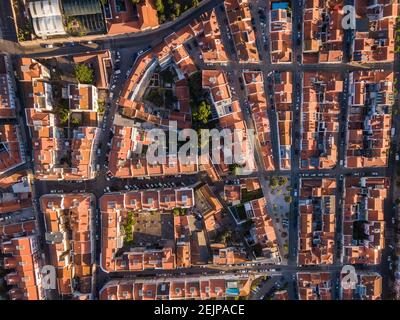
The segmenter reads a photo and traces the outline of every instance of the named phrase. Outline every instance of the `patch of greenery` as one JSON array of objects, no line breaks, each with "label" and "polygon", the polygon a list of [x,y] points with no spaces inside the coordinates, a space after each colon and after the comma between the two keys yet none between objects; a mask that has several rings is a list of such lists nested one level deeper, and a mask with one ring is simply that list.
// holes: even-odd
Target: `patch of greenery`
[{"label": "patch of greenery", "polygon": [[173,211],[174,216],[183,216],[187,214],[187,209],[185,208],[174,208]]},{"label": "patch of greenery", "polygon": [[60,104],[56,106],[55,111],[60,121],[61,125],[65,125],[68,123],[70,112],[68,105],[69,104],[65,101],[67,100],[62,100]]},{"label": "patch of greenery", "polygon": [[128,211],[126,219],[123,225],[124,235],[124,244],[127,245],[131,245],[133,241],[133,228],[137,221],[136,222],[135,216],[133,211]]},{"label": "patch of greenery", "polygon": [[218,234],[217,238],[218,242],[225,244],[225,245],[232,240],[233,233],[232,230],[226,230]]},{"label": "patch of greenery", "polygon": [[179,17],[182,13],[191,7],[198,7],[199,1],[197,0],[156,0],[155,5],[159,19],[159,23],[163,23],[167,21],[172,21]]},{"label": "patch of greenery", "polygon": [[20,42],[24,41],[29,40],[33,31],[31,23],[28,21],[23,26],[18,28],[17,37],[18,41]]},{"label": "patch of greenery", "polygon": [[105,111],[105,101],[103,100],[98,100],[98,108],[97,112],[101,115],[103,115]]},{"label": "patch of greenery", "polygon": [[197,108],[197,112],[196,110],[193,114],[193,119],[204,124],[208,123],[211,115],[211,107],[205,100],[201,101]]},{"label": "patch of greenery", "polygon": [[270,187],[274,189],[275,188],[279,186],[283,186],[284,185],[288,182],[288,178],[284,176],[277,176],[279,177],[274,176],[270,178]]},{"label": "patch of greenery", "polygon": [[164,83],[170,83],[170,84],[174,82],[175,73],[171,70],[173,68],[169,68],[167,69],[161,73],[162,78]]},{"label": "patch of greenery", "polygon": [[81,125],[81,120],[79,118],[75,117],[74,116],[71,120],[71,122],[72,126],[76,126],[74,127]]},{"label": "patch of greenery", "polygon": [[150,89],[145,99],[152,103],[156,106],[159,107],[163,106],[164,102],[164,89],[160,88],[155,89],[153,88],[151,89]]},{"label": "patch of greenery", "polygon": [[93,69],[89,68],[86,64],[76,64],[74,68],[74,75],[77,80],[81,83],[86,84],[93,84],[94,82],[94,73]]}]

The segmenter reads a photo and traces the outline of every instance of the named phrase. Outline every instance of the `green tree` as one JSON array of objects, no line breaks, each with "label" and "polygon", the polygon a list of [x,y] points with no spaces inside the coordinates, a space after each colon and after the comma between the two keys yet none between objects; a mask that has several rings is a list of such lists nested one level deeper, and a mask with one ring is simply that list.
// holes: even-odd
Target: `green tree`
[{"label": "green tree", "polygon": [[160,107],[164,104],[164,89],[160,88],[156,89],[151,89],[148,93],[145,99],[157,106]]},{"label": "green tree", "polygon": [[187,209],[183,208],[174,208],[173,211],[174,216],[182,216],[186,215],[187,211]]},{"label": "green tree", "polygon": [[101,99],[99,99],[98,102],[98,108],[97,112],[101,115],[104,114],[105,110],[105,100]]},{"label": "green tree", "polygon": [[123,225],[124,235],[124,242],[127,246],[128,245],[132,244],[133,240],[133,228],[136,223],[136,220],[134,216],[134,212],[132,211],[128,211],[126,219]]},{"label": "green tree", "polygon": [[64,107],[65,106],[59,105],[61,106],[57,106],[56,109],[55,109],[58,116],[61,124],[63,125],[67,124],[69,117],[69,109]]},{"label": "green tree", "polygon": [[136,5],[140,3],[142,1],[140,0],[131,0],[133,5]]},{"label": "green tree", "polygon": [[199,5],[199,1],[197,0],[192,0],[192,7],[197,7]]},{"label": "green tree", "polygon": [[278,185],[278,181],[277,177],[271,177],[270,180],[270,187],[272,188],[276,188]]},{"label": "green tree", "polygon": [[93,69],[89,68],[86,64],[76,64],[74,68],[74,75],[79,82],[85,84],[93,84],[94,82],[94,74]]},{"label": "green tree", "polygon": [[284,198],[285,202],[290,203],[291,201],[291,196],[290,195],[286,195]]},{"label": "green tree", "polygon": [[284,176],[280,176],[278,179],[278,185],[281,186],[287,183],[288,179],[288,178]]},{"label": "green tree", "polygon": [[211,106],[203,100],[204,101],[201,101],[198,107],[198,111],[193,114],[195,120],[201,122],[205,124],[208,123],[211,113]]},{"label": "green tree", "polygon": [[71,119],[71,124],[74,126],[79,126],[81,124],[81,120],[79,118],[75,117]]},{"label": "green tree", "polygon": [[227,244],[227,242],[231,240],[232,236],[232,232],[231,230],[227,230],[223,232],[221,236],[221,242],[225,244]]},{"label": "green tree", "polygon": [[156,0],[155,6],[159,16],[163,15],[165,10],[164,5],[162,0]]}]

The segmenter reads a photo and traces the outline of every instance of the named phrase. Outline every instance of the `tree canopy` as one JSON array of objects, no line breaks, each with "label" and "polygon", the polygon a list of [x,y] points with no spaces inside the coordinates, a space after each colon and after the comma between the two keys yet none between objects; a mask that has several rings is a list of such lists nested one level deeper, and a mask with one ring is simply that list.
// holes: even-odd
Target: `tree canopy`
[{"label": "tree canopy", "polygon": [[205,101],[201,101],[198,107],[198,109],[193,115],[195,120],[200,122],[204,123],[204,124],[208,122],[211,115],[211,106],[207,103]]},{"label": "tree canopy", "polygon": [[94,74],[93,69],[89,68],[86,64],[76,64],[74,68],[74,75],[79,82],[85,84],[93,84],[94,82]]}]

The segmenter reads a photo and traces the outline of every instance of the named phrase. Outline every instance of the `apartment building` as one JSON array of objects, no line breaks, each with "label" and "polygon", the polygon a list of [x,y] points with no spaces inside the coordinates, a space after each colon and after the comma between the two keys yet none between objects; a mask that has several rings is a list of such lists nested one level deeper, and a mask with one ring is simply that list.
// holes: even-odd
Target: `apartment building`
[{"label": "apartment building", "polygon": [[339,73],[313,72],[304,72],[303,97],[301,125],[301,139],[300,162],[300,167],[304,169],[326,169],[335,167],[337,163],[338,152],[338,142],[339,120],[340,106],[339,102],[340,94],[343,90],[343,82]]},{"label": "apartment building", "polygon": [[71,298],[78,295],[90,295],[93,289],[92,266],[95,260],[94,244],[95,240],[94,219],[95,210],[94,206],[95,200],[94,195],[85,193],[87,194],[73,194],[45,195],[40,198],[40,202],[41,210],[44,214],[46,231],[45,238],[49,251],[51,264],[55,267],[57,274],[57,288],[59,295],[63,298]]},{"label": "apartment building", "polygon": [[194,193],[192,188],[179,189],[149,190],[138,192],[111,193],[103,195],[100,200],[100,210],[102,214],[101,228],[102,232],[102,244],[101,267],[105,272],[126,271],[138,271],[148,269],[174,269],[191,265],[191,251],[195,247],[189,238],[191,233],[189,223],[184,216],[172,216],[172,210],[185,211],[194,206]]},{"label": "apartment building", "polygon": [[346,167],[353,168],[387,166],[388,156],[390,147],[392,118],[391,113],[394,100],[394,83],[394,72],[368,71],[358,71],[353,73],[351,84],[351,106],[348,113],[348,121],[346,163]]},{"label": "apartment building", "polygon": [[299,210],[299,226],[298,265],[310,265],[333,264],[334,255],[335,231],[336,201],[335,191],[337,187],[335,179],[324,178],[322,179],[300,179]]},{"label": "apartment building", "polygon": [[377,177],[365,177],[359,178],[345,177],[345,184],[344,196],[343,223],[343,262],[353,264],[380,264],[382,252],[385,246],[385,238],[384,203],[388,194],[389,182],[387,178]]},{"label": "apartment building", "polygon": [[330,272],[299,272],[297,274],[298,296],[299,300],[332,300],[332,278]]},{"label": "apartment building", "polygon": [[1,53],[0,58],[0,119],[8,118],[15,118],[16,99],[15,95],[14,84],[14,76],[12,72],[12,68],[9,56]]},{"label": "apartment building", "polygon": [[168,278],[161,280],[148,279],[120,281],[110,281],[100,290],[100,300],[184,300],[188,299],[193,300],[222,299],[232,298],[241,296],[246,297],[250,292],[250,288],[252,280],[248,277],[232,276],[216,276],[214,277],[204,276],[198,277],[174,278]]}]

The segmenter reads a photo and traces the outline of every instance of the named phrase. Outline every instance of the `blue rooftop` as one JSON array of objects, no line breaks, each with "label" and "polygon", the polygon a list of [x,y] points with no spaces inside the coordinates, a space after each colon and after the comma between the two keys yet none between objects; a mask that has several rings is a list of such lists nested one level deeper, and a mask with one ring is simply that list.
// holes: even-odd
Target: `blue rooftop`
[{"label": "blue rooftop", "polygon": [[289,7],[289,3],[287,2],[276,2],[272,3],[272,10],[281,9],[287,9]]},{"label": "blue rooftop", "polygon": [[229,295],[239,295],[239,291],[238,288],[227,288],[226,290],[226,294]]}]

